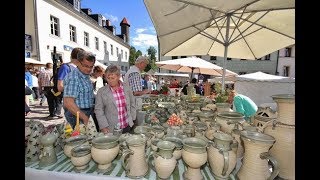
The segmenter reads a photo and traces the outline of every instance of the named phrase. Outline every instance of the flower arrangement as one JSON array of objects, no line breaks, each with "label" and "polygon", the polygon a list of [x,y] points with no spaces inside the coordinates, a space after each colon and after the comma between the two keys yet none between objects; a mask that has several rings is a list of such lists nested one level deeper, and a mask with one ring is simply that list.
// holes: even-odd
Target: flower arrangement
[{"label": "flower arrangement", "polygon": [[223,93],[222,90],[222,84],[218,82],[218,83],[215,84],[215,89],[216,93],[215,100],[216,103],[226,103],[228,101],[229,91],[227,90],[226,89]]},{"label": "flower arrangement", "polygon": [[177,114],[173,113],[169,118],[167,122],[168,125],[171,126],[180,126],[184,123],[183,122]]}]

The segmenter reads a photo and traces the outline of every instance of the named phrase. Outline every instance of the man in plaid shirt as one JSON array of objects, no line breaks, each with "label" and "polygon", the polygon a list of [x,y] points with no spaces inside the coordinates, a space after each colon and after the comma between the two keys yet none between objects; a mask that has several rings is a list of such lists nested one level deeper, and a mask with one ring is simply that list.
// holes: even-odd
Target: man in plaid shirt
[{"label": "man in plaid shirt", "polygon": [[135,96],[136,102],[136,107],[137,111],[140,111],[142,108],[142,98],[140,97],[138,97],[145,94],[149,94],[151,91],[152,90],[144,89],[141,83],[142,78],[141,77],[141,71],[143,71],[149,63],[149,61],[147,57],[145,56],[139,56],[135,61],[135,65],[131,66],[130,68],[125,75],[124,79],[124,83],[128,84],[130,86],[134,96]]}]

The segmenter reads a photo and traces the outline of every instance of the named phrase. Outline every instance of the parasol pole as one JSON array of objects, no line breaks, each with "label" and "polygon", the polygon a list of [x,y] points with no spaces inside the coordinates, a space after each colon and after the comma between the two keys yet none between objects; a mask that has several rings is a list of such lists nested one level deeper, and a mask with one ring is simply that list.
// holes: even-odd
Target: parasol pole
[{"label": "parasol pole", "polygon": [[224,53],[223,67],[222,82],[222,93],[226,92],[225,91],[225,81],[226,67],[227,55],[229,43],[229,36],[230,20],[231,14],[227,14],[227,19],[226,34],[226,39],[224,45],[225,48]]},{"label": "parasol pole", "polygon": [[193,67],[191,67],[191,71],[190,84],[191,82],[191,81],[193,77],[193,73],[195,68]]}]

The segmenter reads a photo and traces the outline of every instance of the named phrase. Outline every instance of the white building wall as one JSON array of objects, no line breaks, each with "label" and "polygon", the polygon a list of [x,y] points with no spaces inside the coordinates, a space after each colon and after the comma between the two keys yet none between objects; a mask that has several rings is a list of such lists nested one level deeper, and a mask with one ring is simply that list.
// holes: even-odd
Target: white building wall
[{"label": "white building wall", "polygon": [[[118,58],[116,54],[116,48],[119,47],[119,54],[123,49],[123,59],[121,59],[121,63],[128,63],[129,57],[129,45],[125,46],[111,38],[117,38],[123,41],[120,37],[114,37],[110,38],[111,32],[107,33],[108,30],[102,29],[102,27],[98,27],[97,24],[93,23],[87,20],[53,0],[37,0],[38,27],[39,37],[40,57],[40,61],[45,62],[52,62],[51,55],[53,51],[53,47],[56,46],[57,53],[61,54],[64,62],[69,62],[71,50],[65,49],[64,48],[65,45],[72,47],[80,47],[95,54],[96,54],[96,60],[102,61],[103,60],[109,59],[110,63],[114,63],[118,62]],[[51,15],[59,19],[60,31],[60,37],[51,35],[50,19],[50,15]],[[76,27],[77,38],[77,42],[70,41],[69,32],[69,26],[70,24]],[[84,46],[84,31],[89,33],[89,47]],[[95,50],[95,37],[99,37],[99,50]],[[104,46],[103,41],[107,41],[107,50],[109,53],[107,56],[104,52]],[[110,50],[110,44],[113,44],[113,55],[111,55]],[[125,58],[125,52],[127,52],[127,58]]]},{"label": "white building wall", "polygon": [[289,57],[285,57],[285,48],[280,50],[279,51],[279,59],[277,71],[280,73],[277,75],[283,76],[285,75],[284,72],[285,67],[289,67],[289,71],[288,76],[291,77],[295,78],[295,45],[294,45],[292,46],[291,47],[291,56]]},{"label": "white building wall", "polygon": [[32,39],[32,45],[31,58],[38,59],[37,56],[37,52],[36,39],[35,28],[34,15],[33,0],[25,0],[25,34],[31,35]]}]

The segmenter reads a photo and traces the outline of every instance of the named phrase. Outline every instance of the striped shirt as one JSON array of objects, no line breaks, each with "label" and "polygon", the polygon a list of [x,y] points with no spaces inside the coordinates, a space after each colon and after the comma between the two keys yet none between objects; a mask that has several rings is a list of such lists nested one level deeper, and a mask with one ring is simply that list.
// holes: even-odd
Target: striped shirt
[{"label": "striped shirt", "polygon": [[78,68],[76,68],[68,74],[65,78],[63,82],[64,86],[64,92],[63,97],[71,97],[75,98],[75,102],[78,107],[82,109],[85,108],[90,108],[94,106],[94,97],[93,88],[89,75],[84,74],[80,72]]},{"label": "striped shirt", "polygon": [[120,87],[116,90],[115,90],[111,88],[111,90],[113,94],[113,96],[116,102],[118,113],[118,118],[119,124],[121,129],[126,128],[128,125],[128,116],[126,106],[126,101],[123,89],[123,87],[122,83],[120,83]]}]

